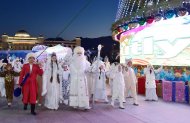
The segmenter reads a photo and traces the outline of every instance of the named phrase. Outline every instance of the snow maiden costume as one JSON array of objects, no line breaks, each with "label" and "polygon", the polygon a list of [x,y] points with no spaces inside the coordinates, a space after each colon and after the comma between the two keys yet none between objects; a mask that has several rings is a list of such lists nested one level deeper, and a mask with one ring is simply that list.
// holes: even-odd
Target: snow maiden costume
[{"label": "snow maiden costume", "polygon": [[154,70],[153,66],[149,64],[148,66],[147,64],[147,68],[144,69],[144,72],[146,76],[146,81],[145,85],[146,91],[146,100],[149,101],[157,101],[158,99],[156,92],[156,86],[155,77],[155,73],[157,73],[161,71],[162,69],[162,67],[157,70]]},{"label": "snow maiden costume", "polygon": [[44,106],[48,108],[48,109],[52,109],[57,110],[59,107],[59,103],[62,99],[62,69],[60,65],[58,64],[57,57],[55,53],[54,52],[51,56],[51,60],[47,62],[46,69],[45,67],[45,72],[43,76],[43,86],[46,86],[44,87],[43,88],[42,94],[44,94],[42,95],[46,94],[45,97],[45,102]]},{"label": "snow maiden costume", "polygon": [[106,88],[106,75],[105,66],[104,62],[100,60],[96,60],[92,65],[92,71],[95,75],[93,79],[94,79],[94,83],[95,89],[94,95],[95,101],[102,101],[102,100],[106,102],[108,102]]}]

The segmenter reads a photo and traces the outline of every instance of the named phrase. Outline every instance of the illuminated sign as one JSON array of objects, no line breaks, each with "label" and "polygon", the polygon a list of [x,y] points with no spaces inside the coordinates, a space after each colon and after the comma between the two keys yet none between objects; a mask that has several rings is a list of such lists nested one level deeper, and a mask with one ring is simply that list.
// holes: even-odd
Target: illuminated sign
[{"label": "illuminated sign", "polygon": [[141,60],[144,61],[148,62],[154,65],[161,65],[182,66],[189,66],[190,64],[190,16],[185,16],[183,17],[173,18],[169,20],[165,20],[158,22],[145,26],[142,30],[138,31],[135,31],[139,29],[135,29],[130,31],[131,32],[126,32],[121,35],[121,40],[123,36],[125,39],[121,42],[120,49],[121,62],[124,63],[125,59],[131,57],[135,60],[137,64],[141,64]]}]

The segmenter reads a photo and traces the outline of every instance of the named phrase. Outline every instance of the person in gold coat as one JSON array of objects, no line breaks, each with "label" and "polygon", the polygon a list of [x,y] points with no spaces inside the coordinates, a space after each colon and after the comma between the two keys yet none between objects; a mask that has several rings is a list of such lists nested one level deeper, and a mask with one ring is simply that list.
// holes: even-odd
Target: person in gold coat
[{"label": "person in gold coat", "polygon": [[5,71],[1,72],[0,73],[0,77],[4,77],[5,81],[6,98],[7,98],[8,107],[11,107],[13,98],[14,88],[14,78],[15,76],[19,76],[19,73],[14,71],[13,70],[12,65],[8,63],[5,68]]}]

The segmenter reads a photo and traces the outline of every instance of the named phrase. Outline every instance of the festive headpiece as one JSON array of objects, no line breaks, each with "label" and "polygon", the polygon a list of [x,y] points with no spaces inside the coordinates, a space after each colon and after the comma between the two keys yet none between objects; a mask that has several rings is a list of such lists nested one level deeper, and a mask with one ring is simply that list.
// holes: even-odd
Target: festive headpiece
[{"label": "festive headpiece", "polygon": [[76,54],[80,52],[83,54],[84,54],[84,48],[80,46],[78,46],[74,48],[74,54]]},{"label": "festive headpiece", "polygon": [[36,57],[35,53],[31,52],[26,55],[26,60],[27,60],[31,57],[36,58]]},{"label": "festive headpiece", "polygon": [[128,58],[130,59],[125,59],[125,63],[128,64],[131,60],[132,62],[132,58]]}]

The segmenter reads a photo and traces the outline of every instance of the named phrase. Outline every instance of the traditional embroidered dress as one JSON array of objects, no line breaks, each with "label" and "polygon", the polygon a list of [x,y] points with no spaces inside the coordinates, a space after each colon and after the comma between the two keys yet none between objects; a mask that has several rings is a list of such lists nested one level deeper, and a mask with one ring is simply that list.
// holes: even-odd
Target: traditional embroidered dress
[{"label": "traditional embroidered dress", "polygon": [[19,76],[19,73],[15,72],[11,70],[9,71],[0,72],[0,77],[4,77],[5,83],[6,96],[8,104],[11,105],[13,99],[14,85],[14,78],[15,76]]},{"label": "traditional embroidered dress", "polygon": [[63,66],[67,68],[63,68],[62,79],[62,90],[64,102],[66,104],[68,104],[69,95],[70,81],[70,69],[69,71],[68,66]]}]

